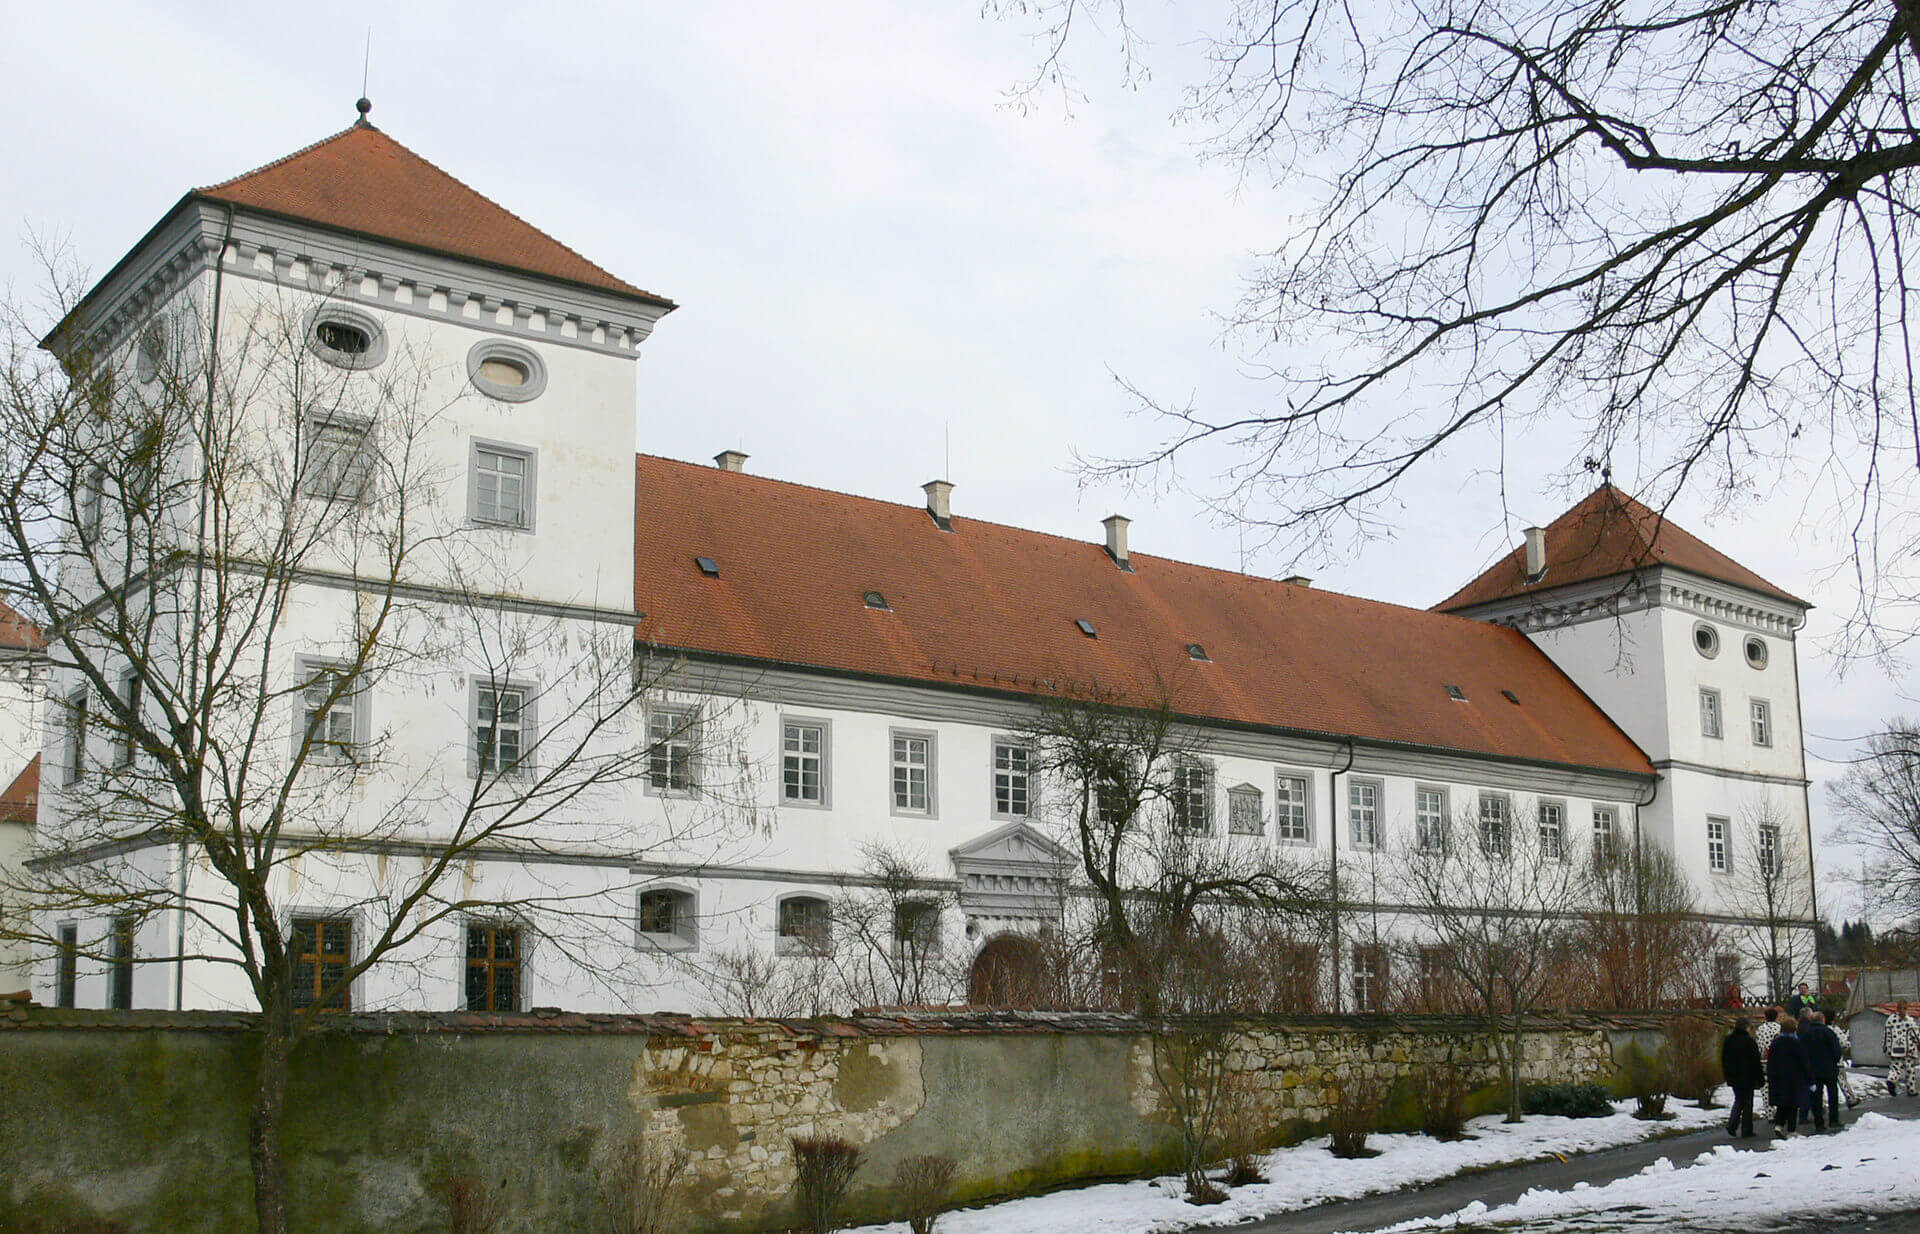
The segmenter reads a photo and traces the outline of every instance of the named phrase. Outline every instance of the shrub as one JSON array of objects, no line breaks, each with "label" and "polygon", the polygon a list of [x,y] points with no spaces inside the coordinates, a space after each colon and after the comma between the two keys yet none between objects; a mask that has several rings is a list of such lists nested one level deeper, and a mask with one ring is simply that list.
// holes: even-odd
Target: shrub
[{"label": "shrub", "polygon": [[1333,1090],[1329,1120],[1330,1148],[1334,1156],[1348,1159],[1375,1156],[1378,1150],[1368,1150],[1366,1143],[1368,1135],[1377,1130],[1384,1097],[1384,1086],[1377,1081],[1356,1079],[1337,1084]]},{"label": "shrub", "polygon": [[845,1139],[835,1136],[793,1137],[790,1141],[795,1155],[796,1181],[801,1219],[810,1234],[828,1234],[841,1228],[838,1222],[839,1210],[861,1160],[861,1150]]},{"label": "shrub", "polygon": [[1228,1078],[1223,1088],[1220,1109],[1217,1119],[1220,1148],[1228,1167],[1224,1182],[1229,1186],[1239,1186],[1269,1181],[1258,1165],[1258,1156],[1265,1144],[1260,1108],[1245,1077],[1236,1075]]},{"label": "shrub", "polygon": [[1628,1046],[1623,1060],[1622,1071],[1628,1093],[1636,1100],[1635,1117],[1646,1120],[1663,1120],[1670,1117],[1664,1107],[1673,1087],[1673,1060],[1671,1048],[1664,1044],[1652,1055],[1636,1042]]},{"label": "shrub", "polygon": [[1469,1089],[1467,1070],[1455,1064],[1428,1064],[1415,1071],[1414,1077],[1423,1133],[1439,1140],[1448,1141],[1464,1138],[1465,1120],[1464,1101]]},{"label": "shrub", "polygon": [[684,1149],[648,1151],[644,1140],[637,1135],[614,1147],[599,1173],[598,1188],[609,1234],[665,1234],[677,1228],[677,1184],[690,1159]]},{"label": "shrub", "polygon": [[1674,1059],[1673,1091],[1682,1098],[1694,1101],[1701,1108],[1716,1108],[1721,1078],[1715,1046],[1718,1036],[1715,1024],[1701,1017],[1684,1016],[1675,1020],[1669,1028],[1668,1036]]},{"label": "shrub", "polygon": [[1614,1113],[1614,1108],[1603,1085],[1590,1083],[1529,1086],[1525,1095],[1525,1113],[1533,1115],[1552,1115],[1576,1118],[1604,1117]]},{"label": "shrub", "polygon": [[499,1229],[505,1214],[504,1191],[505,1179],[499,1189],[489,1188],[475,1179],[463,1176],[452,1179],[446,1186],[447,1212],[447,1228],[450,1234],[495,1234]]},{"label": "shrub", "polygon": [[937,1218],[945,1208],[951,1191],[956,1162],[950,1157],[931,1155],[907,1158],[896,1168],[894,1184],[912,1234],[932,1234]]}]

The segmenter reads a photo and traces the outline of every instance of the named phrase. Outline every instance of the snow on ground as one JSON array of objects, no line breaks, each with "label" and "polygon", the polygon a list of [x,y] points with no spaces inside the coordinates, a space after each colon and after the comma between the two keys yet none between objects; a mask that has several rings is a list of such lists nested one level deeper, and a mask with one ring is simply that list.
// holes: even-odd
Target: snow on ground
[{"label": "snow on ground", "polygon": [[[1464,1171],[1541,1158],[1621,1146],[1659,1134],[1725,1123],[1724,1089],[1721,1109],[1701,1110],[1689,1104],[1670,1103],[1673,1120],[1647,1123],[1631,1117],[1632,1101],[1617,1103],[1615,1116],[1591,1119],[1530,1115],[1521,1124],[1507,1125],[1496,1115],[1471,1120],[1466,1129],[1472,1139],[1448,1143],[1416,1134],[1373,1135],[1367,1143],[1381,1155],[1356,1161],[1334,1158],[1325,1138],[1274,1151],[1261,1159],[1269,1183],[1234,1187],[1229,1200],[1209,1207],[1187,1204],[1178,1177],[1096,1185],[947,1213],[938,1220],[939,1234],[1149,1234],[1197,1226],[1229,1226],[1282,1211],[1395,1190],[1445,1178]],[[861,1228],[848,1234],[906,1234],[904,1222]]]},{"label": "snow on ground", "polygon": [[1510,1225],[1532,1232],[1594,1227],[1591,1217],[1604,1214],[1606,1228],[1755,1229],[1790,1215],[1805,1219],[1824,1214],[1920,1210],[1920,1175],[1912,1164],[1920,1144],[1920,1124],[1867,1111],[1837,1135],[1805,1135],[1773,1142],[1767,1150],[1742,1151],[1729,1144],[1718,1145],[1682,1167],[1663,1157],[1639,1173],[1596,1188],[1581,1182],[1569,1191],[1528,1191],[1513,1203],[1492,1208],[1477,1202],[1452,1214],[1386,1227],[1396,1232]]}]

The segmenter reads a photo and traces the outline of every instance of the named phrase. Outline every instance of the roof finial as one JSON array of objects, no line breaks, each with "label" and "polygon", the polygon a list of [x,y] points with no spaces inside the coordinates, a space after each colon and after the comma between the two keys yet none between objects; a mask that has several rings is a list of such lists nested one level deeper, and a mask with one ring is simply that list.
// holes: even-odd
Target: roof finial
[{"label": "roof finial", "polygon": [[373,107],[369,99],[363,96],[357,100],[355,106],[362,123],[367,123],[367,117]]},{"label": "roof finial", "polygon": [[358,124],[370,124],[367,118],[372,108],[371,100],[367,97],[370,68],[371,26],[368,26],[363,55],[363,79],[361,97],[357,99],[355,106],[359,116]]}]

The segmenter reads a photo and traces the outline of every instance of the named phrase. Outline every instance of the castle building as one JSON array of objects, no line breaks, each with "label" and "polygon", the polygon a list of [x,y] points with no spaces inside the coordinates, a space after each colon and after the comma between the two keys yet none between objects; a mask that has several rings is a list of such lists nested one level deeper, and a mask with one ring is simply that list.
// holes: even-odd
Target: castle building
[{"label": "castle building", "polygon": [[[722,971],[801,958],[879,847],[920,855],[919,881],[954,907],[923,939],[962,959],[998,937],[1043,931],[1060,913],[1069,870],[1027,733],[1036,706],[1068,687],[1164,701],[1197,737],[1182,783],[1182,823],[1224,844],[1264,846],[1311,864],[1362,859],[1457,818],[1506,819],[1576,847],[1655,841],[1675,852],[1714,919],[1745,919],[1731,888],[1751,845],[1764,844],[1812,891],[1795,641],[1808,607],[1606,484],[1431,612],[1136,553],[1120,515],[1084,542],[966,517],[944,479],[902,505],[752,475],[735,450],[701,465],[636,452],[633,359],[673,302],[617,278],[416,155],[363,118],[355,126],[244,176],[187,194],[87,295],[47,345],[111,363],[132,391],[153,385],[169,348],[215,347],[228,364],[299,362],[340,385],[339,411],[285,423],[265,397],[234,412],[259,441],[295,440],[308,468],[282,497],[334,501],[381,489],[459,547],[411,556],[397,585],[388,557],[347,535],[289,575],[266,628],[299,668],[272,688],[280,750],[311,758],[314,802],[337,810],[337,829],[273,872],[272,896],[296,922],[304,973],[350,962],[387,918],[398,869],[435,860],[519,752],[554,747],[591,707],[580,666],[616,638],[640,665],[668,665],[640,709],[645,764],[625,785],[551,803],[535,842],[460,849],[456,904],[353,985],[350,1006],[711,1010]],[[62,946],[35,968],[35,997],[77,1006],[246,1007],[249,991],[222,962],[221,881],[185,847],[158,837],[112,855],[146,882],[142,911],[51,922]],[[39,825],[48,837],[78,825],[81,799],[141,760],[86,717],[99,685],[54,668]],[[418,652],[327,690],[325,674],[376,621],[368,596],[404,596]],[[1317,962],[1324,1005],[1366,1009],[1382,976],[1353,940],[1333,939]],[[539,899],[589,906],[581,938],[559,937],[515,907]],[[1759,984],[1751,956],[1728,954],[1726,981]],[[168,630],[181,650],[210,637],[181,617]],[[431,783],[399,823],[390,803]]]}]

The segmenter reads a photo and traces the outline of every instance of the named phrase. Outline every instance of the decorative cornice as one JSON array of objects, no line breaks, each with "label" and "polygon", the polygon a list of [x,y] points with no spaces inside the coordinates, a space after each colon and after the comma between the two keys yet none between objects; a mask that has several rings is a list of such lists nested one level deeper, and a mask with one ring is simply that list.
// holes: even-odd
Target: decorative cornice
[{"label": "decorative cornice", "polygon": [[1722,623],[1791,641],[1805,620],[1806,610],[1782,600],[1672,566],[1660,565],[1629,574],[1586,581],[1550,591],[1507,598],[1455,612],[1459,616],[1509,626],[1528,633],[1568,627],[1596,620],[1611,619],[1657,607],[1673,608],[1711,618]]}]

